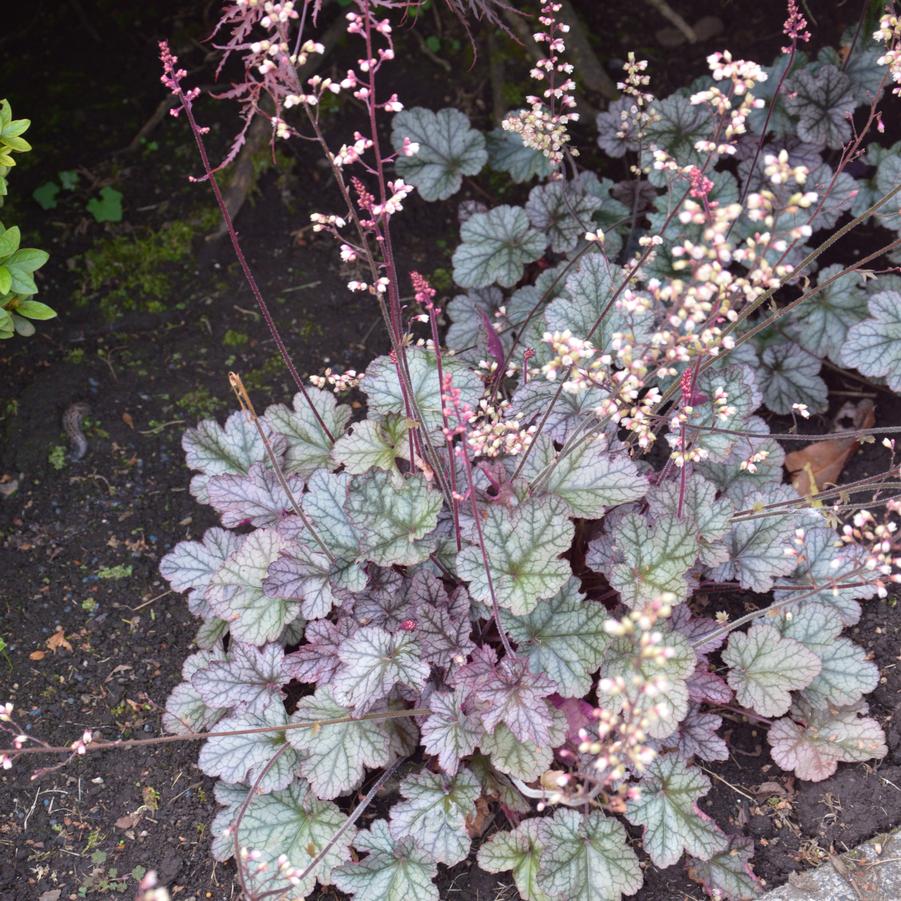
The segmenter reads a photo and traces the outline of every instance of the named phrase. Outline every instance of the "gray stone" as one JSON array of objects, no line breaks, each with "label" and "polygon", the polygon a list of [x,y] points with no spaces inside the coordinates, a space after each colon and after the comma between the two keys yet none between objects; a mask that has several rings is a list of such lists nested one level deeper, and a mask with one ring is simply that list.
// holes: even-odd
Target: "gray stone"
[{"label": "gray stone", "polygon": [[762,901],[898,901],[901,897],[901,828],[893,832],[880,835],[841,856],[837,856],[813,870],[791,875],[787,884],[763,896]]}]

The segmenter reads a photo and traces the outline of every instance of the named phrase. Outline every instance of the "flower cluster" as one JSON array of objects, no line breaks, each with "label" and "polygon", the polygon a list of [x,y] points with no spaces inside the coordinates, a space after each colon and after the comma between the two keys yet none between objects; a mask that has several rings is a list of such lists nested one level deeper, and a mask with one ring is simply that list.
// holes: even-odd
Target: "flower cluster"
[{"label": "flower cluster", "polygon": [[[715,85],[691,96],[691,104],[709,106],[717,115],[725,120],[723,132],[726,140],[702,139],[695,144],[697,151],[733,155],[736,151],[735,139],[746,133],[746,119],[753,110],[760,109],[765,105],[763,99],[754,97],[752,91],[755,86],[767,79],[767,74],[758,64],[744,60],[734,60],[728,50],[711,54],[707,59],[714,81],[729,80],[730,88],[726,93]],[[739,104],[733,104],[736,97],[741,97]]]},{"label": "flower cluster", "polygon": [[315,386],[321,389],[327,387],[331,388],[336,394],[343,394],[359,386],[364,375],[352,369],[341,372],[334,371],[327,367],[321,375],[311,375],[308,380]]},{"label": "flower cluster", "polygon": [[657,755],[648,731],[661,714],[657,699],[663,697],[670,685],[663,671],[673,652],[666,646],[664,636],[658,627],[661,620],[670,616],[675,596],[665,594],[642,609],[631,612],[619,620],[608,620],[604,629],[612,636],[629,641],[634,645],[634,659],[629,678],[619,676],[602,678],[598,685],[599,695],[608,700],[607,706],[598,706],[592,712],[592,723],[579,730],[579,753],[591,757],[592,783],[606,791],[629,799],[637,796],[638,788],[623,784],[627,777],[642,774]]},{"label": "flower cluster", "polygon": [[478,457],[496,458],[502,456],[517,456],[530,446],[537,431],[537,424],[525,425],[523,413],[509,414],[509,401],[492,404],[483,398],[468,420],[469,426],[466,440],[471,451]]},{"label": "flower cluster", "polygon": [[896,499],[891,499],[886,502],[886,509],[881,521],[867,509],[858,510],[854,515],[851,522],[844,525],[841,531],[841,541],[846,544],[864,548],[866,555],[864,565],[869,572],[877,574],[875,582],[880,597],[886,597],[890,585],[901,585],[901,538],[898,534],[899,524],[898,518],[901,513],[901,503]]},{"label": "flower cluster", "polygon": [[808,30],[808,22],[799,9],[796,0],[788,0],[787,7],[788,14],[783,26],[783,33],[790,39],[791,44],[782,48],[782,52],[787,54],[792,52],[798,43],[806,43],[810,41],[811,36]]},{"label": "flower cluster", "polygon": [[879,27],[873,36],[876,41],[886,45],[886,51],[877,61],[879,65],[887,66],[892,80],[896,85],[893,89],[894,94],[901,96],[901,17],[893,13],[886,13],[880,20]]},{"label": "flower cluster", "polygon": [[[525,145],[542,153],[555,169],[560,166],[564,158],[564,150],[571,140],[568,128],[570,123],[578,120],[574,95],[576,85],[571,77],[573,65],[560,59],[566,47],[562,36],[569,31],[569,26],[557,18],[562,6],[557,2],[546,2],[542,8],[539,21],[547,30],[533,34],[536,44],[547,44],[547,55],[540,59],[530,73],[533,79],[548,84],[541,96],[527,96],[529,108],[507,116],[501,124],[504,129],[520,136]],[[569,150],[575,156],[577,151]]]}]

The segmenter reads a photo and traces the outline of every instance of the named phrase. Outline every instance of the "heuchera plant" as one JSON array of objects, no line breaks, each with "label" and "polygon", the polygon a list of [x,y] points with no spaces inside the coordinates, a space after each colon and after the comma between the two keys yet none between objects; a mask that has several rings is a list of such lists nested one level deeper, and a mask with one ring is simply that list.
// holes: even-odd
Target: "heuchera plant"
[{"label": "heuchera plant", "polygon": [[[651,95],[646,64],[629,55],[618,101],[598,117],[598,145],[608,156],[628,158],[633,177],[619,184],[578,166],[568,127],[577,117],[559,3],[540,8],[535,96],[485,136],[458,110],[407,109],[378,89],[378,73],[393,58],[392,29],[373,0],[357,0],[346,27],[361,48],[359,62],[341,79],[297,77],[297,67],[324,49],[304,35],[315,4],[227,2],[219,34],[226,52],[244,58],[247,78],[230,92],[245,105],[246,122],[265,105],[277,139],[303,134],[321,142],[345,206],[310,217],[362,273],[347,287],[370,296],[383,315],[391,348],[359,374],[329,372],[299,384],[293,402],[256,411],[237,374],[230,378],[241,408],[222,423],[203,421],[183,437],[194,497],[216,510],[223,524],[166,555],[160,570],[202,621],[183,679],[166,703],[165,728],[178,735],[206,734],[199,766],[218,780],[213,852],[219,861],[234,857],[248,897],[308,898],[319,882],[362,900],[437,900],[436,873],[467,858],[490,806],[504,825],[480,840],[477,862],[490,873],[510,871],[522,899],[614,900],[642,888],[641,854],[659,868],[683,862],[714,898],[756,897],[750,841],[728,834],[697,807],[711,786],[701,763],[728,759],[721,713],[744,714],[766,731],[774,763],[804,779],[825,780],[840,764],[885,756],[884,734],[863,699],[878,684],[877,668],[842,632],[861,617],[860,603],[899,583],[898,502],[886,493],[899,471],[840,490],[813,486],[808,497],[783,483],[783,441],[798,440],[796,431],[772,434],[759,409],[804,419],[827,408],[824,359],[901,389],[901,279],[872,272],[876,260],[899,262],[899,150],[864,141],[881,122],[878,104],[899,74],[899,20],[887,12],[872,42],[861,35],[811,58],[803,50],[807,25],[791,1],[785,51],[769,69],[723,52],[710,56],[710,75],[662,100]],[[449,199],[486,165],[533,186],[524,205],[462,206],[452,273],[462,291],[442,310],[426,278],[397,269],[392,223],[407,202]],[[327,147],[317,114],[324,93],[350,92],[366,111],[360,129],[337,151]],[[886,239],[850,266],[817,267],[822,253],[863,220]],[[182,72],[164,45],[165,80],[194,129],[208,179],[221,202]],[[710,599],[739,588],[749,612],[732,619]],[[242,267],[280,346],[285,349],[228,221]],[[360,830],[359,816],[379,793],[382,816]],[[364,417],[341,399],[352,391],[366,399]],[[377,126],[392,114],[390,150]],[[629,839],[624,823],[641,828],[640,849]]]},{"label": "heuchera plant", "polygon": [[[346,206],[310,218],[363,273],[347,287],[370,295],[383,314],[392,350],[361,373],[328,373],[258,415],[236,374],[231,378],[242,408],[223,424],[204,421],[183,438],[195,498],[215,508],[223,524],[168,554],[161,571],[203,621],[194,653],[167,705],[166,727],[177,734],[215,729],[200,753],[201,769],[218,779],[214,855],[236,860],[248,896],[306,898],[319,881],[361,899],[435,899],[437,865],[452,866],[469,856],[479,810],[497,803],[508,826],[481,841],[477,861],[488,872],[510,871],[524,899],[616,899],[639,891],[643,872],[622,820],[643,829],[642,850],[658,868],[683,862],[712,895],[740,899],[758,894],[748,842],[727,834],[696,806],[711,785],[698,763],[727,759],[721,712],[741,710],[766,727],[773,761],[803,779],[823,780],[841,763],[884,756],[883,732],[862,700],[878,683],[878,670],[841,631],[859,619],[860,603],[898,582],[897,501],[883,497],[879,517],[832,490],[805,498],[783,483],[783,450],[758,409],[804,418],[827,409],[824,359],[901,388],[901,285],[895,276],[876,279],[869,264],[899,255],[899,149],[864,145],[888,82],[899,77],[899,21],[887,13],[875,35],[808,58],[806,22],[790,2],[784,53],[769,69],[722,52],[710,56],[710,75],[664,100],[650,94],[646,63],[628,56],[620,101],[598,117],[598,144],[609,156],[630,158],[633,180],[617,184],[577,165],[568,127],[577,117],[559,3],[543,5],[535,39],[546,53],[531,72],[540,91],[486,136],[459,110],[410,109],[378,90],[377,75],[393,56],[391,25],[365,0],[347,15],[348,32],[361,41],[361,59],[343,79],[297,78],[297,67],[323,48],[300,33],[313,8],[239,2],[225,5],[225,53],[243,55],[247,80],[233,90],[249,122],[266,96],[276,137],[303,133],[320,141]],[[462,290],[442,312],[425,277],[397,271],[391,225],[415,190],[426,201],[447,200],[487,165],[533,187],[524,205],[463,205],[452,275]],[[360,130],[336,152],[326,145],[316,111],[325,92],[351,92],[367,111]],[[872,219],[895,236],[852,265],[817,268],[819,255],[859,222]],[[733,588],[766,596],[744,617],[714,611],[704,590]],[[355,825],[364,808],[395,772],[394,802],[364,831]],[[174,60],[165,53],[166,76],[203,143]],[[361,419],[340,398],[357,389],[367,402]],[[375,769],[383,773],[353,811],[347,806]],[[393,113],[390,153],[377,126]],[[606,591],[585,592],[588,574],[605,579]]]}]

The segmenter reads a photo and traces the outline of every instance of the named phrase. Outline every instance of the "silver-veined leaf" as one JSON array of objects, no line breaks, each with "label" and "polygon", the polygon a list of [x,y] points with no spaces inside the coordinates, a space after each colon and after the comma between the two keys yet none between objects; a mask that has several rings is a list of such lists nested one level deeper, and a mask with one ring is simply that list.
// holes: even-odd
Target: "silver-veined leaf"
[{"label": "silver-veined leaf", "polygon": [[338,867],[332,872],[332,880],[338,889],[351,895],[355,901],[439,901],[439,892],[433,881],[437,874],[437,866],[431,855],[424,851],[418,837],[406,836],[398,840],[391,835],[387,821],[380,819],[372,823],[369,830],[359,832],[354,842],[354,848],[368,855],[361,860]]},{"label": "silver-veined leaf", "polygon": [[599,668],[608,640],[604,625],[609,616],[604,606],[589,600],[579,591],[579,580],[571,576],[561,590],[551,598],[540,601],[532,612],[524,616],[502,615],[502,624],[511,640],[517,645],[517,653],[527,659],[533,672],[547,675],[555,684],[558,692],[565,697],[581,697],[590,691],[593,673]]},{"label": "silver-veined leaf", "polygon": [[698,799],[710,790],[710,781],[700,770],[687,764],[676,754],[665,754],[651,762],[641,780],[639,797],[628,803],[626,817],[631,823],[644,827],[643,846],[656,866],[664,868],[675,864],[685,851],[703,860],[726,848],[726,836],[697,805]]},{"label": "silver-veined leaf", "polygon": [[376,719],[362,719],[339,723],[325,721],[351,717],[352,711],[336,701],[330,687],[322,686],[313,694],[301,699],[294,714],[290,717],[291,723],[308,723],[310,728],[292,729],[288,734],[288,741],[298,751],[300,772],[309,780],[318,797],[330,800],[353,791],[362,783],[366,767],[384,767],[392,757],[389,732],[385,723]]},{"label": "silver-veined leaf", "polygon": [[618,901],[622,896],[637,893],[643,881],[637,856],[628,844],[625,830],[619,822],[595,810],[587,814],[562,807],[551,816],[540,820],[539,839],[541,847],[537,886],[553,898],[564,898],[568,901]]},{"label": "silver-veined leaf", "polygon": [[[487,508],[482,527],[494,591],[499,605],[517,615],[529,613],[541,599],[550,597],[563,586],[570,572],[569,563],[559,557],[571,546],[573,527],[567,516],[567,506],[560,498],[532,498],[512,510],[497,504]],[[475,546],[464,547],[456,558],[458,576],[469,583],[470,594],[478,601],[489,605],[492,599],[481,550]]]},{"label": "silver-veined leaf", "polygon": [[[272,405],[266,409],[264,418],[274,431],[282,436],[287,446],[285,471],[307,477],[317,469],[329,466],[332,443],[303,394],[299,392],[293,398],[293,409],[283,404]],[[307,389],[307,396],[334,439],[343,434],[351,415],[351,408],[347,405],[338,404],[333,393],[312,387]]]},{"label": "silver-veined leaf", "polygon": [[471,127],[468,117],[458,109],[447,108],[434,112],[420,106],[398,112],[392,122],[392,141],[395,151],[402,151],[405,137],[419,145],[418,152],[411,156],[398,155],[395,165],[398,174],[418,189],[423,199],[428,201],[445,200],[460,189],[463,175],[473,176],[478,174],[488,159],[483,135]]},{"label": "silver-veined leaf", "polygon": [[480,288],[496,283],[503,287],[510,287],[519,281],[527,264],[539,258],[543,253],[547,243],[544,235],[531,226],[526,211],[520,207],[502,205],[483,213],[475,214],[464,222],[461,228],[461,242],[453,254],[453,275],[456,283],[465,288]]},{"label": "silver-veined leaf", "polygon": [[400,784],[401,800],[392,807],[390,815],[390,832],[397,840],[411,835],[422,844],[424,850],[440,863],[452,866],[465,858],[469,852],[470,840],[466,827],[466,818],[475,814],[475,802],[481,792],[478,781],[468,769],[462,768],[452,777],[427,771],[418,772],[406,777]]},{"label": "silver-veined leaf", "polygon": [[791,691],[805,689],[821,671],[821,660],[799,642],[782,636],[772,625],[758,624],[751,627],[747,633],[734,632],[721,656],[730,669],[727,679],[740,704],[764,716],[779,716],[787,712],[791,704]]}]

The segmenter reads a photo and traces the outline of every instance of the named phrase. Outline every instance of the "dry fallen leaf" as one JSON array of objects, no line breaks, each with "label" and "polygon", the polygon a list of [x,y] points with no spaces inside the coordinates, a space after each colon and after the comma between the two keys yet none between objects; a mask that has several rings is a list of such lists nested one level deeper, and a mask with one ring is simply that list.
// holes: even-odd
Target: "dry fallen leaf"
[{"label": "dry fallen leaf", "polygon": [[122,420],[130,429],[134,429],[134,424],[133,417],[127,412],[123,412],[121,416]]},{"label": "dry fallen leaf", "polygon": [[476,812],[466,817],[465,824],[468,835],[472,838],[478,838],[482,836],[492,821],[490,806],[485,798],[481,796],[476,800]]},{"label": "dry fallen leaf", "polygon": [[46,646],[55,653],[61,647],[70,652],[74,649],[66,637],[62,627],[58,626],[55,632],[46,641]]},{"label": "dry fallen leaf", "polygon": [[[786,455],[785,466],[791,476],[792,485],[801,496],[809,496],[828,485],[837,484],[844,467],[859,447],[859,439],[852,437],[814,442]],[[849,431],[871,428],[875,422],[875,406],[871,400],[865,399],[858,403],[844,405],[835,419],[835,430],[841,430],[841,420],[848,419],[852,422]]]}]

